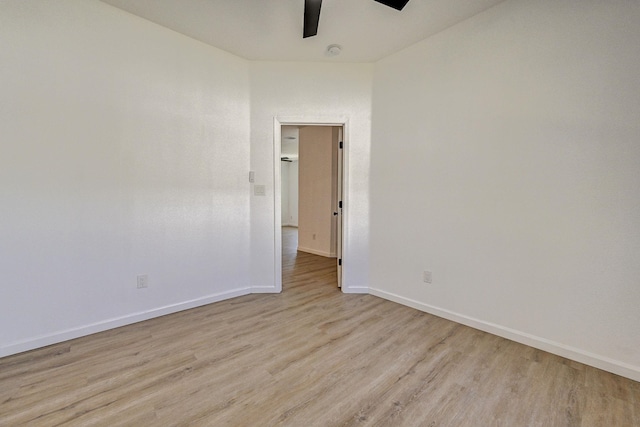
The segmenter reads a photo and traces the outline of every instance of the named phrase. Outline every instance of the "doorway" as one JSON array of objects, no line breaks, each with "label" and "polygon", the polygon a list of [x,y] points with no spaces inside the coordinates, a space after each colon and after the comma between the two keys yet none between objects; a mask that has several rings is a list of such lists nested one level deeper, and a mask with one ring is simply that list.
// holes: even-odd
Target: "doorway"
[{"label": "doorway", "polygon": [[[296,241],[298,254],[311,254],[326,258],[320,263],[327,263],[327,258],[332,260],[334,267],[334,282],[337,287],[343,287],[344,246],[346,223],[345,209],[347,204],[345,198],[345,173],[347,124],[346,120],[330,121],[311,121],[274,119],[274,167],[275,189],[274,193],[275,221],[275,254],[276,286],[282,291],[283,261],[291,262],[291,237],[294,232],[297,241],[298,235],[297,230],[283,227],[300,224],[300,244]],[[300,171],[311,175],[312,187],[305,189],[303,183],[299,195],[287,193],[286,180],[291,180],[291,172],[303,170],[305,162],[299,165],[299,156],[307,157],[331,155],[330,163],[324,166],[322,173],[326,174],[318,178],[319,171]],[[302,130],[304,140],[306,134],[312,141],[314,136],[322,134],[333,136],[328,148],[324,147],[324,154],[318,152],[319,146],[310,141],[306,144],[313,149],[303,148],[299,154],[291,151],[291,141],[298,137],[292,129]],[[312,197],[320,194],[323,204],[319,209],[303,206],[310,193]],[[286,205],[297,202],[297,195],[300,199],[300,210],[289,210]],[[304,227],[305,215],[310,216],[312,225]],[[287,246],[287,254],[283,260],[283,243]],[[320,186],[320,181],[324,181],[324,188]],[[283,242],[283,231],[285,232],[285,241]],[[309,169],[316,169],[317,164]]]}]

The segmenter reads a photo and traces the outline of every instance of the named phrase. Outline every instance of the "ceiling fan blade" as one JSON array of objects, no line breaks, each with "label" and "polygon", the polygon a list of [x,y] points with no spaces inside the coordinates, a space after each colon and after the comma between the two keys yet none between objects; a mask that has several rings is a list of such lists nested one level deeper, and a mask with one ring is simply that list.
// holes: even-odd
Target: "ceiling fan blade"
[{"label": "ceiling fan blade", "polygon": [[375,1],[393,8],[397,10],[402,10],[408,2],[410,0],[375,0]]},{"label": "ceiling fan blade", "polygon": [[304,21],[303,38],[311,37],[316,35],[318,30],[318,25],[320,17],[320,12],[322,0],[305,0]]}]

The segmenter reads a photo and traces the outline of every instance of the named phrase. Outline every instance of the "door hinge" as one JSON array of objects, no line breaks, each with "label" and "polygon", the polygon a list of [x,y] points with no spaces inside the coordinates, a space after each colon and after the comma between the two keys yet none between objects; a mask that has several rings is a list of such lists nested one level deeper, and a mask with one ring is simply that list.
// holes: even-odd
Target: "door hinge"
[{"label": "door hinge", "polygon": [[338,208],[342,209],[343,205],[342,206],[342,201],[339,201],[338,204]]},{"label": "door hinge", "polygon": [[343,149],[343,141],[340,141],[339,144],[339,148],[342,149]]},{"label": "door hinge", "polygon": [[341,266],[342,266],[342,259],[339,259],[338,261],[338,265]]}]

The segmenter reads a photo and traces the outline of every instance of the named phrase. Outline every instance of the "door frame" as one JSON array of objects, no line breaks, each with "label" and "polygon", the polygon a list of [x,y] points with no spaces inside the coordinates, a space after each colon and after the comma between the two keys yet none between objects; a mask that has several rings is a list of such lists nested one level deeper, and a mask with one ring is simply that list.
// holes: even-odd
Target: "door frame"
[{"label": "door frame", "polygon": [[274,266],[275,276],[274,280],[276,292],[282,292],[282,249],[281,172],[281,126],[340,126],[343,130],[343,142],[342,195],[343,207],[341,216],[343,229],[341,242],[336,242],[342,245],[342,285],[339,289],[343,292],[349,289],[349,283],[345,280],[348,264],[344,257],[347,252],[348,234],[348,178],[349,119],[343,116],[331,117],[304,116],[274,116],[274,156],[273,160],[274,182],[274,223],[275,229],[274,242]]}]

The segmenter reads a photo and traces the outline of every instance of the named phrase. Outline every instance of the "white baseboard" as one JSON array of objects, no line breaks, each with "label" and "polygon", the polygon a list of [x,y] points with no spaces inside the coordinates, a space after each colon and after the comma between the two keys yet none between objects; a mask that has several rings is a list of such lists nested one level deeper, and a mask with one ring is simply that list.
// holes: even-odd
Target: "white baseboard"
[{"label": "white baseboard", "polygon": [[317,255],[330,258],[336,258],[336,255],[329,252],[326,252],[308,248],[298,246],[297,250],[300,251]]},{"label": "white baseboard", "polygon": [[348,287],[343,284],[342,291],[343,293],[350,294],[369,294],[371,290],[367,287]]},{"label": "white baseboard", "polygon": [[181,311],[252,293],[250,288],[239,288],[233,290],[200,298],[160,307],[142,312],[135,313],[90,324],[24,340],[1,347],[0,348],[0,357],[3,357],[73,339],[146,320]]},{"label": "white baseboard", "polygon": [[404,305],[486,332],[548,352],[628,378],[640,382],[640,367],[632,365],[549,340],[509,328],[439,308],[391,293],[377,289],[370,288],[368,293]]},{"label": "white baseboard", "polygon": [[252,286],[251,289],[251,293],[257,293],[255,294],[262,293],[280,293],[280,292],[276,290],[275,286]]}]

